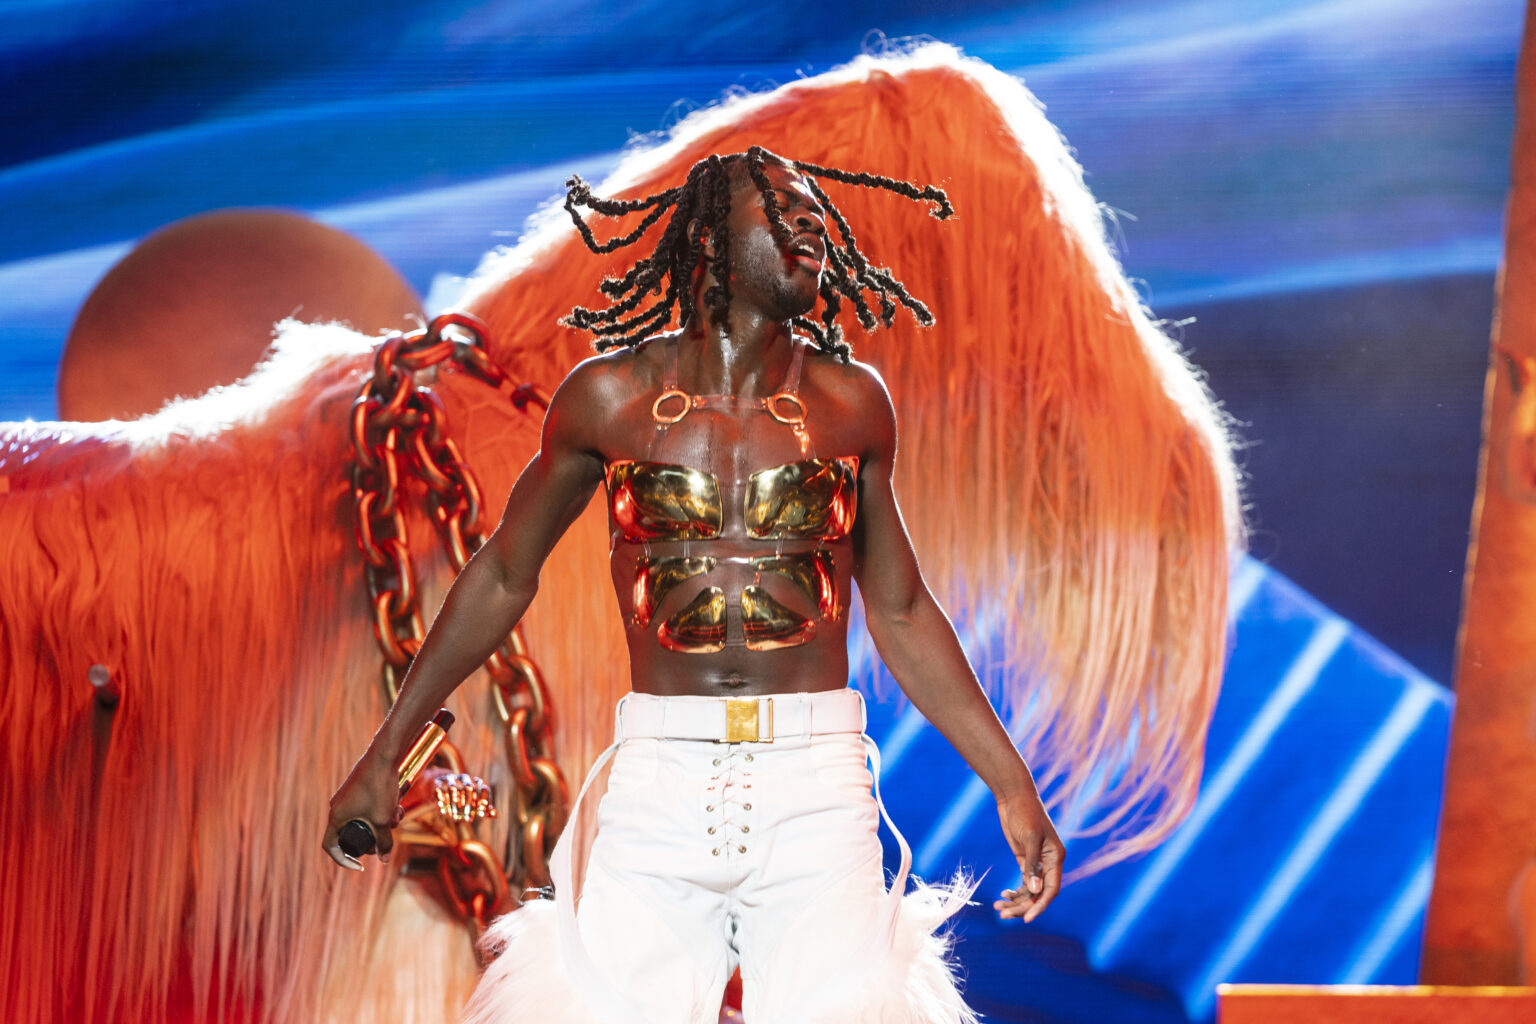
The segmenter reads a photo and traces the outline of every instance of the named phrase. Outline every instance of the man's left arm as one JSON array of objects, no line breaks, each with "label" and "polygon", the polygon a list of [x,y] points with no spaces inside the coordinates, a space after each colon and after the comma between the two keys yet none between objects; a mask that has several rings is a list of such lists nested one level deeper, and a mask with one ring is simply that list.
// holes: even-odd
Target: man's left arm
[{"label": "man's left arm", "polygon": [[873,435],[860,469],[860,510],[853,539],[855,546],[854,573],[863,598],[870,635],[884,663],[915,707],[947,738],[993,792],[1004,834],[1019,862],[1024,883],[1018,891],[1006,890],[994,905],[1002,916],[1033,920],[1055,896],[1060,886],[1064,850],[1030,773],[982,689],[951,624],[924,582],[894,495],[892,477],[896,448],[895,413],[883,384],[871,370],[866,398]]}]

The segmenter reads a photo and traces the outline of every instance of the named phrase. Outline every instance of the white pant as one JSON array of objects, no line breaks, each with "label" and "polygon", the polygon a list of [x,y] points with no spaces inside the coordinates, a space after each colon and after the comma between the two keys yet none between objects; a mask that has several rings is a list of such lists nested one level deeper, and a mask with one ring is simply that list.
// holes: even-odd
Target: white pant
[{"label": "white pant", "polygon": [[[725,983],[739,964],[746,1024],[801,1024],[814,1020],[949,1023],[973,1019],[960,1000],[934,929],[969,893],[923,888],[905,900],[885,887],[865,738],[854,732],[826,735],[776,737],[772,743],[723,744],[705,740],[625,739],[618,743],[578,906],[562,936],[558,908],[539,900],[497,922],[487,940],[507,944],[471,1002],[466,1022],[600,1021],[604,1024],[715,1024]],[[775,695],[774,702],[803,700],[824,707],[861,698],[847,690],[815,695]],[[552,867],[559,883],[569,844],[561,841]],[[634,694],[625,703],[687,700]]]}]

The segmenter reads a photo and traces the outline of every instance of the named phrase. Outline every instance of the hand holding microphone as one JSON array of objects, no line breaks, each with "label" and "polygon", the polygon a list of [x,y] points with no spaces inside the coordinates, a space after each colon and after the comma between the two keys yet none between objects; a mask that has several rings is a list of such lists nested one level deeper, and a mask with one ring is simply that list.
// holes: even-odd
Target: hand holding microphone
[{"label": "hand holding microphone", "polygon": [[[454,715],[442,708],[423,728],[397,765],[397,785],[396,800],[404,796],[422,769],[429,764],[454,720]],[[339,828],[335,842],[326,844],[326,851],[339,865],[355,870],[362,870],[358,858],[377,849],[378,840],[372,824],[366,818],[358,817],[347,821]],[[353,784],[354,779],[349,779],[344,791]]]}]

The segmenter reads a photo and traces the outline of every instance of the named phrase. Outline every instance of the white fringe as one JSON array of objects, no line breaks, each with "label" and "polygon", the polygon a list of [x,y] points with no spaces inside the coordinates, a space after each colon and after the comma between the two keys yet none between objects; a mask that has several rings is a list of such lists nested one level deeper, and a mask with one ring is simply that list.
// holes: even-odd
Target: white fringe
[{"label": "white fringe", "polygon": [[559,950],[556,904],[554,900],[534,900],[494,921],[480,943],[483,951],[496,957],[486,969],[461,1018],[460,1024],[605,1024],[588,1006],[565,969]]},{"label": "white fringe", "polygon": [[[846,992],[826,993],[827,999],[807,1011],[804,1001],[791,1018],[783,1016],[790,1008],[776,1007],[761,1020],[746,1018],[745,1024],[977,1024],[978,1019],[961,998],[951,951],[953,936],[944,925],[974,893],[975,882],[959,878],[947,885],[917,884],[903,899],[890,955],[881,963],[859,973]],[[495,921],[482,941],[482,950],[497,957],[484,972],[459,1024],[629,1024],[604,1021],[589,1007],[566,971],[559,954],[555,901],[537,900]],[[791,984],[781,989],[788,995],[796,995]]]},{"label": "white fringe", "polygon": [[[929,884],[916,880],[902,901],[889,956],[879,965],[870,965],[847,994],[835,995],[819,1006],[811,1005],[809,1016],[797,1017],[796,1024],[977,1024],[978,1018],[961,997],[957,978],[958,964],[950,957],[955,938],[946,923],[969,901],[978,883],[959,876],[949,884]],[[778,1024],[774,1021],[748,1021],[744,1024]]]}]

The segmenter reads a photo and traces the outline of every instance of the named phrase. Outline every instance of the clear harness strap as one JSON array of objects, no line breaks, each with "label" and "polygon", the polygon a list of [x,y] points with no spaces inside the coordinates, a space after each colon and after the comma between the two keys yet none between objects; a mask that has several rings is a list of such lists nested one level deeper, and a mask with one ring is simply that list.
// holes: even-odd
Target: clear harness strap
[{"label": "clear harness strap", "polygon": [[663,363],[661,391],[653,403],[651,412],[655,428],[647,448],[647,458],[654,460],[656,449],[668,428],[683,419],[694,409],[714,405],[747,405],[754,406],[790,428],[800,446],[802,458],[812,457],[814,453],[805,426],[805,407],[798,394],[807,344],[791,339],[793,349],[790,363],[779,389],[769,396],[745,399],[732,395],[696,395],[679,388],[677,367],[680,342],[671,342],[666,345]]}]

